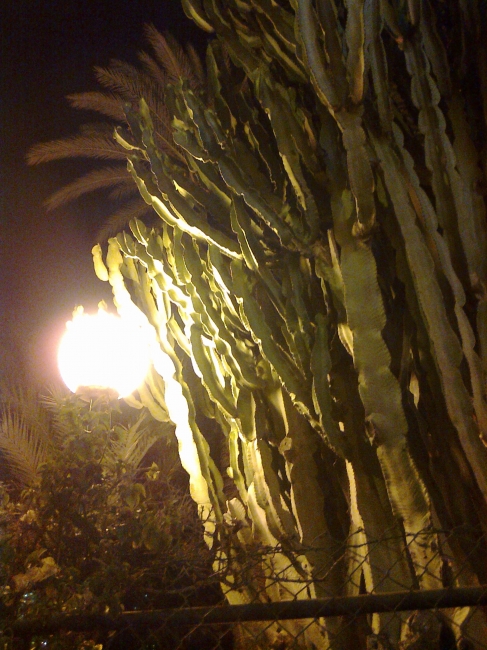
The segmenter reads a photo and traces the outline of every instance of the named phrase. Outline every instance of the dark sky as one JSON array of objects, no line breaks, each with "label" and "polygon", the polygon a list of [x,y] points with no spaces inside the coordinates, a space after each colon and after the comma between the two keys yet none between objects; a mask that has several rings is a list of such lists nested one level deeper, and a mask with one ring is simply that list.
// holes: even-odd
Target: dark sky
[{"label": "dark sky", "polygon": [[152,23],[162,32],[169,31],[181,42],[195,42],[205,36],[185,16],[178,0],[10,0],[2,0],[0,12],[0,374],[10,374],[13,369],[22,368],[33,378],[44,383],[57,377],[55,359],[57,342],[74,307],[79,303],[93,309],[100,299],[110,299],[106,284],[97,280],[92,269],[91,250],[95,233],[104,216],[95,202],[86,201],[51,213],[47,212],[42,202],[62,184],[73,179],[82,167],[76,162],[58,162],[31,168],[25,164],[26,153],[33,144],[71,134],[91,117],[71,108],[65,98],[66,94],[97,89],[92,67],[106,65],[113,57],[136,63],[136,52],[149,49],[144,39],[143,24]]}]

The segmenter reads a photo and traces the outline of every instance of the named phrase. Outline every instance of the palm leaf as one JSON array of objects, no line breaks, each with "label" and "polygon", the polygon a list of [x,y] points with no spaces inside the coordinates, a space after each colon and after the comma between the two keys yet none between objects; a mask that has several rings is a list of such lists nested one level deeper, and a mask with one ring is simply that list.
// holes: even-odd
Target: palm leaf
[{"label": "palm leaf", "polygon": [[0,449],[5,457],[11,473],[15,481],[24,485],[34,485],[38,478],[38,468],[47,459],[48,447],[36,430],[29,427],[20,415],[7,409],[2,412],[0,428]]},{"label": "palm leaf", "polygon": [[119,440],[112,445],[112,453],[116,459],[134,467],[138,467],[146,454],[164,432],[168,432],[173,430],[173,424],[158,423],[154,427],[154,421],[148,418],[145,412],[140,419],[134,424],[120,433]]},{"label": "palm leaf", "polygon": [[40,400],[36,390],[32,387],[13,384],[3,384],[2,389],[2,408],[0,418],[0,450],[4,456],[12,477],[17,482],[23,485],[34,485],[38,478],[40,465],[47,460],[54,447],[57,433],[56,429],[52,427],[52,421],[47,411]]},{"label": "palm leaf", "polygon": [[148,74],[158,83],[163,87],[167,82],[167,76],[165,72],[157,62],[155,59],[145,52],[139,52],[138,55],[139,59],[146,69]]},{"label": "palm leaf", "polygon": [[18,381],[13,382],[2,381],[0,388],[0,405],[3,410],[19,413],[29,426],[35,426],[44,430],[47,436],[50,429],[50,419],[49,415],[42,406],[39,400],[38,392],[34,386],[26,382],[22,383]]},{"label": "palm leaf", "polygon": [[66,138],[54,140],[38,144],[31,148],[27,156],[28,163],[32,165],[69,158],[93,158],[103,160],[107,160],[111,159],[122,160],[126,160],[126,154],[119,146],[112,137],[105,133],[93,134],[92,135],[82,133],[77,135]]},{"label": "palm leaf", "polygon": [[[123,103],[138,105],[142,97],[147,102],[154,124],[154,136],[157,146],[164,152],[180,162],[185,163],[184,155],[173,140],[170,114],[165,103],[165,88],[168,81],[174,81],[182,77],[188,80],[193,87],[200,85],[204,77],[201,64],[195,51],[191,47],[187,55],[172,37],[162,37],[153,26],[147,26],[146,34],[155,51],[155,58],[145,53],[139,55],[146,71],[141,70],[130,64],[119,60],[112,60],[107,68],[95,67],[98,82],[110,92],[88,92],[69,95],[68,99],[74,108],[96,112],[125,125],[126,119]],[[126,153],[114,139],[112,124],[83,125],[77,135],[38,144],[29,151],[27,158],[29,165],[71,158],[92,158],[100,160],[126,160]],[[124,199],[132,193],[127,191],[127,174],[121,167],[113,166],[92,171],[57,191],[47,202],[48,208],[53,209],[74,200],[87,193],[101,189],[113,189],[110,199]],[[144,216],[148,211],[140,199],[128,203],[112,215],[97,236],[103,240],[125,226],[131,218]]]},{"label": "palm leaf", "polygon": [[139,195],[137,188],[136,188],[131,180],[127,183],[122,183],[112,188],[107,195],[110,200],[117,202],[124,201]]},{"label": "palm leaf", "polygon": [[131,220],[136,218],[141,219],[149,215],[154,219],[154,212],[143,200],[138,193],[136,197],[128,202],[119,209],[112,213],[106,220],[102,228],[96,233],[96,242],[105,242],[111,237],[125,229]]},{"label": "palm leaf", "polygon": [[190,44],[186,45],[187,54],[193,67],[193,71],[196,76],[200,81],[204,86],[206,78],[203,66],[200,58],[195,48]]},{"label": "palm leaf", "polygon": [[131,100],[146,96],[149,87],[152,94],[155,90],[155,86],[154,82],[147,73],[142,72],[132,65],[115,59],[110,62],[109,67],[105,68],[98,66],[95,67],[95,72],[97,79],[101,85],[111,90],[127,100]]},{"label": "palm leaf", "polygon": [[[162,67],[167,73],[168,79],[170,83],[175,83],[182,79],[187,80],[192,88],[201,87],[203,80],[195,68],[192,60],[174,38],[169,34],[163,35],[152,25],[146,25],[145,30],[145,34],[154,51],[156,57]],[[192,56],[194,57],[195,53],[194,50]]]},{"label": "palm leaf", "polygon": [[90,110],[102,114],[119,122],[126,123],[121,97],[113,93],[96,92],[85,92],[68,95],[67,97],[72,107],[82,110]]},{"label": "palm leaf", "polygon": [[141,98],[145,99],[153,119],[158,145],[167,153],[183,161],[182,155],[173,142],[171,123],[171,116],[165,104],[164,95],[164,88],[167,81],[164,71],[157,68],[157,63],[149,56],[140,55],[144,62],[155,68],[148,74],[140,71],[132,65],[114,59],[108,68],[95,67],[95,71],[99,82],[121,96],[127,102],[138,105]]},{"label": "palm leaf", "polygon": [[70,202],[86,194],[97,190],[116,187],[121,185],[125,186],[129,184],[132,189],[134,189],[134,185],[128,172],[125,165],[117,165],[93,170],[61,188],[56,192],[50,196],[47,202],[49,209],[53,209]]}]

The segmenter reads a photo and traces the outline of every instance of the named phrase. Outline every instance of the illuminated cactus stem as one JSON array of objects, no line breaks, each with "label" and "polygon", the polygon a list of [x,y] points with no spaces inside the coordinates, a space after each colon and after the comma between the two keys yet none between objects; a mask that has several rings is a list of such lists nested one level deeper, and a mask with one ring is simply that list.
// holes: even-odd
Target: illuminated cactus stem
[{"label": "illuminated cactus stem", "polygon": [[[128,149],[128,167],[146,203],[153,207],[161,223],[148,229],[139,222],[110,242],[106,268],[97,249],[94,257],[98,275],[112,284],[117,305],[131,299],[155,328],[160,349],[171,358],[171,371],[155,365],[163,380],[140,398],[157,414],[151,399],[180,427],[180,450],[208,535],[219,540],[218,561],[226,563],[228,575],[223,588],[229,602],[263,601],[369,592],[438,588],[444,584],[441,553],[451,558],[457,585],[486,583],[484,536],[487,532],[486,331],[485,200],[477,191],[483,165],[477,130],[485,131],[486,78],[479,75],[481,100],[456,77],[455,62],[466,61],[478,75],[475,20],[481,4],[473,1],[460,35],[437,33],[430,3],[341,0],[261,2],[183,0],[187,15],[214,37],[207,49],[207,88],[195,91],[182,79],[166,89],[178,159],[158,147],[147,102],[127,109],[132,131],[130,143],[118,131],[117,140]],[[343,649],[360,637],[364,649],[382,637],[388,647],[407,647],[407,615],[373,616],[368,630],[335,619],[310,625],[294,621],[290,630],[304,647]],[[487,635],[484,619],[458,611],[455,635],[469,634],[480,643]],[[260,553],[261,560],[245,585],[238,583],[244,557]],[[280,632],[272,625],[264,634],[275,644]],[[445,51],[445,37],[459,46]],[[177,396],[184,408],[172,412]]]}]

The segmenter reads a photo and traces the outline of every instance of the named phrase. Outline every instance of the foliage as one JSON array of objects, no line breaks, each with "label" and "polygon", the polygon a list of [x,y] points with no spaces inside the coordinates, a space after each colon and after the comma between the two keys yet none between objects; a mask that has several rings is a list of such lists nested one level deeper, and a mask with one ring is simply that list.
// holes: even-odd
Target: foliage
[{"label": "foliage", "polygon": [[[149,228],[135,218],[129,229],[109,241],[107,253],[94,249],[95,271],[111,283],[119,312],[141,308],[156,333],[162,353],[140,399],[155,413],[161,407],[175,423],[182,463],[190,475],[190,488],[204,521],[208,544],[220,541],[219,553],[239,575],[239,550],[280,543],[281,551],[266,559],[246,587],[223,588],[230,603],[345,593],[392,591],[402,588],[431,589],[444,584],[443,556],[450,558],[455,585],[486,583],[483,542],[487,531],[486,284],[485,154],[487,89],[484,3],[386,0],[289,0],[257,2],[250,0],[183,0],[187,14],[213,36],[206,55],[206,88],[191,87],[180,73],[165,94],[177,155],[157,142],[158,116],[147,97],[124,109],[130,130],[116,129],[115,140],[126,150],[128,169],[144,200],[162,220]],[[362,648],[382,636],[385,647],[407,647],[406,617],[375,616],[368,633],[360,630]],[[303,645],[341,650],[350,646],[348,622],[337,619],[306,629]],[[483,615],[456,611],[458,644],[465,628],[481,642],[487,635]],[[204,433],[206,420],[213,420],[217,443],[209,444]],[[312,582],[308,591],[301,588],[303,575]],[[291,552],[300,556],[289,569]],[[345,542],[350,552],[337,555]],[[267,628],[271,644],[276,630]]]},{"label": "foliage", "polygon": [[158,145],[177,159],[184,163],[184,158],[173,140],[171,130],[171,117],[166,107],[165,87],[182,76],[195,90],[204,84],[203,70],[197,54],[191,44],[184,50],[170,34],[163,36],[152,25],[146,25],[146,35],[153,49],[154,55],[143,52],[139,53],[142,69],[118,60],[112,60],[106,68],[96,67],[95,74],[104,91],[87,92],[70,95],[67,99],[75,109],[102,114],[107,121],[85,124],[76,135],[35,145],[28,153],[28,163],[33,164],[76,158],[91,160],[113,161],[113,164],[92,169],[59,190],[48,199],[47,206],[51,211],[90,193],[105,191],[107,219],[97,235],[99,241],[107,238],[127,226],[130,219],[136,217],[150,219],[151,212],[141,198],[126,169],[125,156],[112,137],[114,125],[129,126],[122,106],[136,104],[141,96],[145,97],[155,117],[155,135]]},{"label": "foliage", "polygon": [[40,466],[44,463],[52,451],[59,431],[53,422],[48,410],[44,408],[34,387],[25,382],[17,380],[9,382],[4,381],[0,386],[0,450],[4,460],[2,469],[9,474],[10,480],[20,485],[32,485],[36,483]]},{"label": "foliage", "polygon": [[[140,415],[134,420],[134,411],[121,404],[110,403],[103,395],[91,403],[74,396],[48,401],[62,432],[38,471],[36,483],[19,492],[14,485],[2,484],[0,512],[0,571],[2,627],[5,632],[11,622],[24,618],[49,616],[56,612],[75,613],[118,613],[123,610],[145,609],[215,598],[210,582],[211,557],[201,538],[201,527],[172,448],[165,443],[152,451],[142,441],[138,444],[145,449],[145,460],[141,465],[121,450],[132,435],[133,429],[142,426]],[[73,647],[74,640],[67,639],[67,647]],[[159,441],[163,434],[159,425]],[[201,588],[203,577],[207,583]]]}]

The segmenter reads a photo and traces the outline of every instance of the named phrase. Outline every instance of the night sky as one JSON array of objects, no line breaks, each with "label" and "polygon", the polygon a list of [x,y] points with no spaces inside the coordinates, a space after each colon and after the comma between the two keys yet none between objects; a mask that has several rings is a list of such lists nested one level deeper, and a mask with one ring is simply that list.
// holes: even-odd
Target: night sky
[{"label": "night sky", "polygon": [[0,375],[12,376],[20,368],[28,377],[44,384],[57,379],[56,356],[57,343],[77,303],[93,310],[101,298],[110,301],[109,286],[97,280],[92,267],[91,254],[95,233],[106,216],[96,200],[84,200],[55,212],[47,212],[43,204],[47,197],[62,184],[74,179],[84,168],[80,161],[56,162],[29,168],[25,161],[27,150],[36,143],[73,134],[81,123],[91,120],[90,115],[71,108],[65,98],[66,94],[98,89],[93,72],[94,65],[107,65],[112,57],[136,63],[136,53],[142,49],[151,50],[144,40],[143,25],[151,22],[162,32],[171,32],[181,43],[201,41],[204,35],[183,13],[179,0],[46,0],[4,0],[0,9],[1,50],[0,101]]}]

